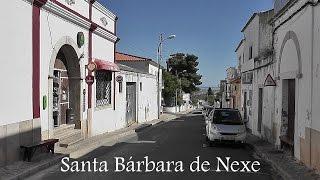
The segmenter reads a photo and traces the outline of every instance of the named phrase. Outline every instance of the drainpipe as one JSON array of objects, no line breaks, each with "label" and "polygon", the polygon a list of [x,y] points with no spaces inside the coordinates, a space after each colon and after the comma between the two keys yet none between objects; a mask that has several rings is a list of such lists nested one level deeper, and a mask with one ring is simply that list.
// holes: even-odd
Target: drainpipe
[{"label": "drainpipe", "polygon": [[137,88],[136,93],[136,122],[139,123],[139,100],[140,86],[140,77],[138,72],[136,73],[137,75],[137,85],[136,90]]}]

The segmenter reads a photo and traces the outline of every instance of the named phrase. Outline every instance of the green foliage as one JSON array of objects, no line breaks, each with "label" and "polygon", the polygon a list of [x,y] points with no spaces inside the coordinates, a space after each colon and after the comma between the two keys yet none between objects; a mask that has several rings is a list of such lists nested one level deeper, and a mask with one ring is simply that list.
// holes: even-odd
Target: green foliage
[{"label": "green foliage", "polygon": [[176,90],[180,87],[178,87],[179,85],[177,77],[166,71],[163,71],[163,74],[164,88],[162,92],[165,104],[167,105],[165,106],[171,106],[171,107],[175,105],[175,100]]},{"label": "green foliage", "polygon": [[169,72],[173,75],[177,76],[181,81],[181,87],[184,92],[188,93],[192,93],[198,90],[198,86],[202,84],[201,79],[202,76],[196,73],[200,70],[196,67],[199,65],[198,58],[197,56],[182,53],[179,53],[171,55],[167,62]]},{"label": "green foliage", "polygon": [[210,105],[214,105],[215,100],[215,96],[213,95],[208,95],[207,100],[207,101]]}]

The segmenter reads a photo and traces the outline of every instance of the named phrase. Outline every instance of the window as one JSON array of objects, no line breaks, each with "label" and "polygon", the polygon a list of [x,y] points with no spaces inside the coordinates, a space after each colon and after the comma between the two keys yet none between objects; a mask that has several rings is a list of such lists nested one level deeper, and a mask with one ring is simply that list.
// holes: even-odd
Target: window
[{"label": "window", "polygon": [[253,48],[254,47],[250,46],[249,51],[249,60],[253,58]]},{"label": "window", "polygon": [[97,70],[95,76],[96,74],[96,106],[98,107],[100,106],[111,105],[111,85],[112,75],[111,71]]},{"label": "window", "polygon": [[119,82],[119,93],[122,93],[122,82]]},{"label": "window", "polygon": [[243,64],[245,60],[245,53],[243,51],[242,60]]},{"label": "window", "polygon": [[142,91],[142,82],[140,82],[140,91]]},{"label": "window", "polygon": [[212,119],[214,124],[234,125],[241,125],[243,124],[240,113],[239,111],[229,110],[215,110],[213,115],[213,119]]}]

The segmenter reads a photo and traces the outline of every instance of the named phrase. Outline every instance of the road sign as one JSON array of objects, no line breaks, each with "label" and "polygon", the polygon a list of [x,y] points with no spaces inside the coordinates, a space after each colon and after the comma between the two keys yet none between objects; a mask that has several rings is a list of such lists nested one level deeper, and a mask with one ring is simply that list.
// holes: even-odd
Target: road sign
[{"label": "road sign", "polygon": [[90,85],[92,85],[94,82],[94,76],[90,75],[87,75],[85,79],[86,83]]},{"label": "road sign", "polygon": [[123,80],[123,76],[118,75],[116,78],[117,83],[118,82],[122,82]]},{"label": "road sign", "polygon": [[95,71],[97,67],[96,63],[92,61],[88,63],[90,64],[87,65],[87,69],[90,71]]},{"label": "road sign", "polygon": [[265,81],[264,86],[267,86],[265,87],[270,86],[276,86],[276,83],[270,74],[269,73]]}]

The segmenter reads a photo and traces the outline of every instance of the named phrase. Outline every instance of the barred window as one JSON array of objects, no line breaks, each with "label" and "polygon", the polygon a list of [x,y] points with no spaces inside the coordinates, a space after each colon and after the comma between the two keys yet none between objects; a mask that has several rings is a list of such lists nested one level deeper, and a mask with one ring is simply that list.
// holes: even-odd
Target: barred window
[{"label": "barred window", "polygon": [[111,105],[111,85],[112,75],[111,71],[97,70],[95,76],[96,74],[96,105],[97,107],[107,105]]}]

